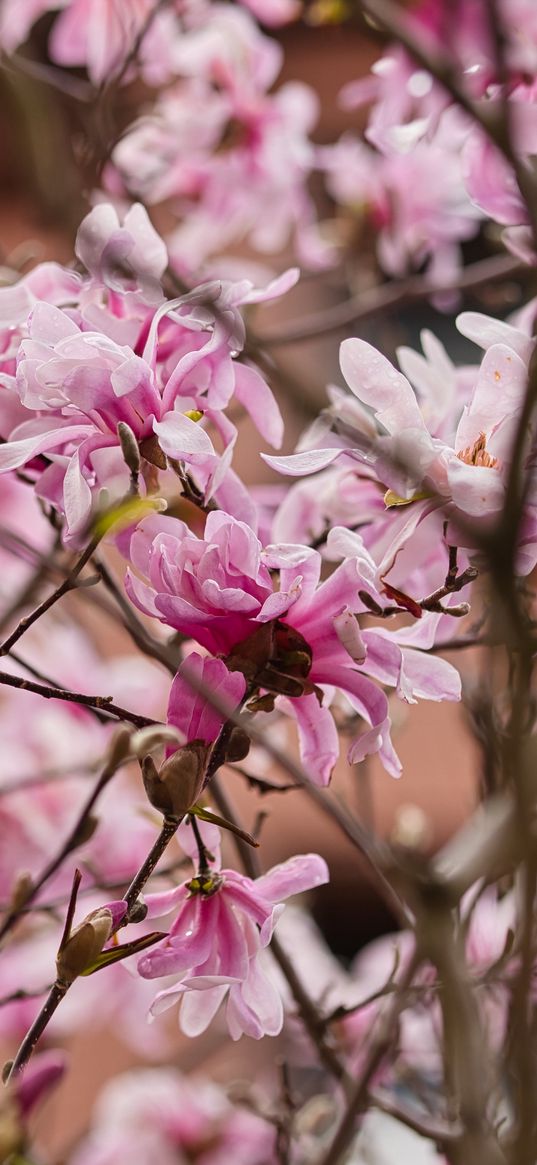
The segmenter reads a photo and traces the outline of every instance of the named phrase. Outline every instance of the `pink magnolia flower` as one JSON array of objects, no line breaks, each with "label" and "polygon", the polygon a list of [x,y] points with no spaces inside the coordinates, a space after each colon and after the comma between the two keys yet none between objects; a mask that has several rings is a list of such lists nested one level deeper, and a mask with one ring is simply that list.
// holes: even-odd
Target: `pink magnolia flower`
[{"label": "pink magnolia flower", "polygon": [[170,909],[178,908],[178,913],[166,939],[142,956],[137,966],[142,977],[153,978],[173,974],[178,976],[179,982],[159,993],[152,1007],[152,1014],[157,1015],[181,1000],[180,1023],[185,1034],[193,1036],[203,1032],[226,997],[226,1017],[232,1039],[237,1039],[244,1033],[257,1039],[266,1034],[277,1035],[284,1021],[281,997],[259,962],[260,952],[269,945],[284,899],[327,882],[329,876],[326,864],[317,854],[295,856],[254,881],[232,870],[205,869],[192,879],[173,890],[145,897],[151,915],[159,915]]},{"label": "pink magnolia flower", "polygon": [[275,593],[269,568],[263,558],[261,545],[251,529],[231,516],[219,511],[213,511],[207,516],[204,539],[195,536],[184,523],[176,519],[152,517],[140,523],[131,538],[129,556],[132,564],[149,582],[143,582],[129,567],[126,577],[126,588],[131,599],[141,610],[194,638],[211,653],[227,653],[256,629],[256,624],[271,621],[284,613],[295,598],[302,579],[295,573],[293,591],[283,590]]},{"label": "pink magnolia flower", "polygon": [[281,251],[292,237],[300,261],[312,266],[326,266],[333,258],[332,250],[317,231],[314,205],[306,188],[316,155],[309,136],[319,114],[315,92],[300,82],[288,82],[274,93],[268,92],[281,67],[282,51],[274,40],[263,35],[247,12],[231,5],[216,4],[194,9],[174,47],[174,65],[182,79],[160,95],[151,116],[142,118],[118,143],[105,177],[110,190],[134,192],[150,204],[174,197],[181,220],[168,242],[173,265],[187,278],[207,267],[214,270],[213,257],[245,240],[262,254]]},{"label": "pink magnolia flower", "polygon": [[454,283],[461,265],[460,244],[478,232],[481,214],[471,202],[464,184],[461,163],[461,149],[469,131],[467,120],[457,110],[449,109],[444,112],[436,125],[426,134],[426,122],[420,120],[411,125],[392,129],[390,142],[379,143],[383,152],[376,154],[360,141],[348,135],[333,147],[326,147],[320,154],[321,164],[328,174],[328,187],[334,198],[358,216],[366,216],[367,223],[378,235],[377,252],[380,265],[390,275],[401,276],[410,270],[427,266],[427,273],[432,285],[440,288]]},{"label": "pink magnolia flower", "polygon": [[[122,0],[70,0],[54,24],[50,38],[50,56],[58,65],[74,67],[86,67],[90,78],[95,85],[100,85],[122,70],[154,8],[153,0],[129,0],[127,7]],[[166,31],[174,27],[164,18],[164,13],[156,13],[150,35],[142,40],[140,53],[143,71],[144,57],[159,48],[166,58]],[[151,75],[151,65],[149,61],[148,80]],[[57,7],[56,2],[49,7]]]},{"label": "pink magnolia flower", "polygon": [[[498,149],[481,130],[474,128],[465,145],[462,158],[464,179],[468,193],[473,202],[493,220],[507,227],[503,235],[506,245],[525,261],[535,264],[534,245],[528,225],[530,221],[526,202],[521,192],[513,169]],[[532,160],[537,151],[537,83],[515,86],[509,94],[508,101],[514,148],[522,164],[529,174],[532,168]],[[490,116],[501,97],[496,92],[488,102]]]},{"label": "pink magnolia flower", "polygon": [[137,1069],[119,1076],[107,1084],[97,1102],[91,1129],[71,1158],[71,1165],[112,1165],[119,1160],[129,1160],[138,1165],[156,1161],[161,1165],[176,1165],[179,1160],[197,1162],[201,1165],[227,1165],[231,1160],[238,1165],[274,1165],[274,1128],[256,1115],[229,1102],[223,1091],[210,1081],[199,1077],[184,1078],[175,1068],[161,1068]]},{"label": "pink magnolia flower", "polygon": [[[297,271],[289,271],[260,292],[248,281],[207,284],[182,297],[154,308],[165,258],[164,246],[141,207],[132,207],[121,228],[113,208],[100,205],[83,221],[77,240],[77,252],[92,273],[84,280],[49,269],[0,296],[0,310],[6,310],[4,371],[0,399],[0,432],[7,439],[0,452],[0,473],[27,465],[38,475],[37,493],[65,514],[68,540],[83,538],[95,500],[104,488],[109,500],[126,495],[130,478],[120,445],[118,423],[126,424],[152,466],[145,464],[145,476],[154,483],[155,465],[162,467],[168,456],[194,467],[197,486],[206,500],[220,488],[237,497],[229,469],[237,430],[223,413],[233,395],[249,410],[265,436],[278,446],[282,435],[282,418],[268,386],[256,369],[236,360],[245,340],[240,306],[272,299],[296,282]],[[188,414],[202,413],[213,425],[225,450],[219,455],[202,424]],[[12,323],[16,324],[18,344],[12,340]]]},{"label": "pink magnolia flower", "polygon": [[[531,340],[524,332],[470,313],[473,337],[488,347],[468,394],[460,417],[449,437],[444,424],[436,437],[434,420],[431,433],[410,382],[367,342],[352,338],[341,345],[341,368],[348,385],[361,408],[352,410],[355,432],[354,447],[346,452],[363,464],[386,490],[385,505],[396,509],[396,514],[385,532],[383,575],[387,573],[394,560],[425,519],[432,520],[436,530],[440,511],[451,520],[447,540],[471,548],[473,539],[468,530],[468,518],[493,522],[503,504],[514,433],[526,391]],[[268,463],[288,474],[299,475],[323,469],[342,455],[341,440],[336,437],[332,447],[312,449],[284,458],[265,457]],[[532,497],[527,504],[518,568],[525,574],[536,561],[531,545],[534,525]],[[371,409],[376,423],[372,430],[371,416],[360,410],[363,405]],[[466,332],[466,312],[457,321],[461,331]],[[459,513],[466,520],[462,527],[456,526]],[[501,341],[488,346],[491,333]],[[466,373],[462,384],[469,383]]]},{"label": "pink magnolia flower", "polygon": [[[296,697],[278,701],[281,708],[297,719],[302,757],[314,782],[326,784],[339,751],[335,725],[322,690],[340,688],[372,727],[351,746],[349,758],[353,763],[378,750],[388,771],[397,776],[401,768],[390,741],[388,705],[385,693],[370,677],[395,686],[404,698],[459,699],[460,687],[457,673],[444,661],[431,658],[426,667],[419,653],[394,640],[389,631],[361,633],[354,613],[367,610],[359,596],[360,587],[370,588],[375,568],[360,544],[326,581],[320,583],[321,554],[304,546],[274,545],[263,549],[250,528],[221,512],[211,512],[207,518],[204,540],[194,536],[182,522],[155,516],[142,521],[131,538],[129,554],[134,569],[143,575],[145,582],[129,568],[126,578],[127,593],[141,610],[195,639],[210,652],[239,655],[236,649],[265,624],[274,624],[266,659],[260,659],[258,681],[259,688]],[[279,590],[275,590],[270,571],[279,570]]]}]

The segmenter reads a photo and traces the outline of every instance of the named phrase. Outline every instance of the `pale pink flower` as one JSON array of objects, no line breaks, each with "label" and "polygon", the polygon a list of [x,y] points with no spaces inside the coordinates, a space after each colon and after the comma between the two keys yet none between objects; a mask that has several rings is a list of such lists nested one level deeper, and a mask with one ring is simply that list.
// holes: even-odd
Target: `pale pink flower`
[{"label": "pale pink flower", "polygon": [[[376,429],[371,429],[371,414],[351,409],[356,436],[348,453],[364,465],[387,490],[385,504],[396,508],[389,535],[390,547],[386,544],[382,574],[387,573],[404,544],[415,535],[416,528],[432,515],[436,527],[440,511],[451,520],[447,540],[471,548],[473,539],[466,526],[457,527],[457,515],[493,522],[502,508],[514,434],[526,391],[529,357],[534,344],[524,332],[466,312],[458,320],[460,330],[467,334],[465,321],[472,320],[472,338],[488,348],[466,397],[466,403],[450,437],[444,424],[436,437],[436,422],[431,420],[432,434],[410,383],[384,356],[363,340],[349,339],[341,345],[341,368],[347,384],[359,403],[373,411]],[[264,458],[274,467],[297,476],[314,472],[334,462],[342,453],[342,439],[335,438],[332,447],[310,449],[285,458]],[[535,561],[531,547],[534,499],[530,495],[524,520],[519,568],[525,574]],[[500,341],[489,345],[490,334]],[[457,392],[456,404],[459,409],[461,400]],[[462,383],[468,384],[467,373]]]},{"label": "pale pink flower", "polygon": [[159,993],[151,1010],[155,1016],[181,1000],[180,1023],[185,1034],[193,1036],[203,1032],[226,997],[226,1018],[233,1040],[245,1033],[257,1039],[266,1034],[276,1035],[282,1028],[283,1010],[280,995],[257,958],[270,941],[285,898],[325,883],[329,877],[326,863],[317,854],[295,856],[254,881],[232,870],[201,870],[197,876],[171,891],[145,896],[151,915],[159,916],[166,910],[178,908],[178,913],[166,939],[142,956],[138,965],[140,975],[151,979],[169,974],[179,975],[179,982]]},{"label": "pale pink flower", "polygon": [[363,217],[378,236],[377,251],[380,267],[390,275],[400,277],[410,270],[427,265],[427,273],[432,285],[440,288],[455,283],[461,265],[460,243],[478,233],[481,214],[471,202],[464,184],[461,165],[461,150],[469,131],[467,119],[461,117],[458,110],[448,109],[427,133],[427,122],[420,121],[391,130],[390,141],[376,143],[383,152],[376,153],[359,140],[347,135],[339,143],[320,152],[320,161],[328,176],[328,188],[333,197],[353,214]]},{"label": "pale pink flower", "polygon": [[205,1078],[184,1078],[175,1068],[137,1069],[119,1076],[106,1085],[97,1102],[91,1129],[70,1159],[70,1165],[114,1165],[119,1160],[130,1160],[135,1165],[146,1165],[158,1161],[160,1165],[176,1165],[180,1161],[195,1161],[201,1165],[229,1165],[230,1160],[239,1165],[273,1165],[275,1129],[256,1115],[230,1103],[222,1090]]},{"label": "pale pink flower", "polygon": [[98,85],[119,71],[138,33],[151,10],[153,0],[130,0],[128,7],[120,0],[71,0],[54,25],[50,43],[51,57],[57,63],[65,66],[86,66],[91,80]]},{"label": "pale pink flower", "polygon": [[[223,413],[233,395],[244,405],[269,441],[278,447],[282,437],[282,419],[270,390],[256,368],[236,360],[246,338],[240,307],[273,299],[294,284],[298,273],[292,269],[260,291],[248,281],[208,283],[155,309],[155,298],[162,299],[158,283],[166,259],[164,246],[141,207],[131,207],[122,228],[112,207],[99,206],[82,222],[76,250],[92,272],[86,280],[50,266],[0,295],[0,310],[5,310],[3,390],[0,399],[0,433],[7,439],[0,451],[1,473],[28,465],[37,476],[37,493],[65,515],[67,540],[82,540],[102,489],[109,502],[122,497],[129,491],[130,478],[120,445],[118,423],[127,423],[137,444],[149,441],[148,457],[161,466],[167,456],[188,464],[206,501],[221,488],[224,503],[233,499],[244,508],[230,466],[237,430]],[[213,424],[224,451],[218,454],[202,423],[189,415],[193,409]]]}]

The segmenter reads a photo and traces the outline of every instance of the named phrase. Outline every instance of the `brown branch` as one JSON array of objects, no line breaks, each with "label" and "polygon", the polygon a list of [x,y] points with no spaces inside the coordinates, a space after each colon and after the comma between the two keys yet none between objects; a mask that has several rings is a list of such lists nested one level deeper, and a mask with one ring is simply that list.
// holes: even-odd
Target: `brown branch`
[{"label": "brown branch", "polygon": [[286,327],[270,332],[255,335],[255,344],[265,347],[277,347],[314,340],[321,336],[344,330],[351,325],[362,322],[383,312],[395,310],[404,304],[426,301],[434,294],[450,291],[472,291],[501,279],[516,278],[529,272],[518,260],[506,255],[498,255],[473,263],[463,270],[457,279],[438,286],[422,275],[413,275],[401,281],[384,283],[361,293],[342,303],[294,321]]},{"label": "brown branch", "polygon": [[90,559],[100,541],[100,537],[96,536],[92,539],[75,564],[66,578],[48,598],[44,600],[35,610],[21,620],[13,632],[0,646],[0,656],[8,653],[11,649],[33,624],[47,612],[58,600],[75,587],[78,577],[86,564]]},{"label": "brown branch", "polygon": [[126,757],[126,750],[121,748],[122,740],[121,731],[111,746],[110,759],[106,762],[96,783],[81,809],[65,840],[54,857],[47,863],[41,873],[28,887],[21,902],[9,910],[0,927],[0,942],[8,935],[20,918],[22,914],[35,899],[43,887],[58,870],[70,853],[86,840],[85,833],[92,823],[92,811],[100,796]]},{"label": "brown branch", "polygon": [[106,713],[110,720],[118,720],[130,723],[139,728],[155,725],[159,722],[125,709],[114,703],[112,697],[87,695],[62,688],[56,688],[4,672],[0,672],[0,685],[10,686],[16,689],[30,691],[39,695],[46,699],[55,699],[84,706],[91,710]]},{"label": "brown branch", "polygon": [[406,995],[421,961],[415,953],[400,978],[398,989],[380,1012],[372,1027],[369,1038],[369,1044],[363,1065],[354,1084],[347,1106],[331,1143],[320,1165],[341,1165],[345,1152],[353,1138],[357,1120],[368,1104],[370,1084],[387,1053],[394,1037],[399,1016],[406,1005]]}]

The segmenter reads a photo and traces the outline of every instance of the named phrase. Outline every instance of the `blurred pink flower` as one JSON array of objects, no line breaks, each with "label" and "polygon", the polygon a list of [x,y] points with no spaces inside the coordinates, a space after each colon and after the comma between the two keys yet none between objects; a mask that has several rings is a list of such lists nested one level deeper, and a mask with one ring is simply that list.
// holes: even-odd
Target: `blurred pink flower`
[{"label": "blurred pink flower", "polygon": [[228,1165],[232,1161],[237,1165],[275,1165],[274,1145],[275,1135],[273,1127],[256,1115],[229,1102],[223,1091],[208,1080],[199,1077],[185,1078],[176,1069],[162,1068],[135,1070],[119,1076],[106,1085],[97,1103],[90,1132],[70,1157],[70,1165],[115,1165],[119,1161],[130,1161],[135,1165],[147,1165],[158,1161],[159,1165],[178,1165],[179,1161],[194,1161],[199,1165]]}]

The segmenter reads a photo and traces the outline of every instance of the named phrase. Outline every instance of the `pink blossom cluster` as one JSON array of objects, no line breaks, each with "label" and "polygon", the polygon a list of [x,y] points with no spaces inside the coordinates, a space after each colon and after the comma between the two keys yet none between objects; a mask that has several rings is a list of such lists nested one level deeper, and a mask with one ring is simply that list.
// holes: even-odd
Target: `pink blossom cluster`
[{"label": "pink blossom cluster", "polygon": [[[504,502],[515,435],[522,410],[534,346],[532,331],[535,306],[532,302],[509,323],[474,312],[464,312],[457,318],[458,331],[485,351],[480,364],[456,369],[438,340],[428,332],[422,333],[423,354],[405,347],[397,352],[402,373],[365,340],[348,339],[340,347],[340,368],[352,396],[332,388],[330,404],[321,423],[316,422],[303,439],[298,453],[285,457],[264,456],[271,466],[296,477],[321,472],[322,489],[314,491],[308,482],[295,486],[273,518],[278,536],[315,536],[344,514],[345,499],[359,498],[357,516],[360,534],[334,526],[326,536],[326,555],[334,559],[353,553],[368,555],[370,582],[367,587],[374,606],[382,604],[379,590],[394,588],[394,599],[420,619],[414,630],[425,646],[427,634],[423,612],[404,598],[433,592],[440,585],[442,572],[438,538],[460,548],[464,567],[477,544],[477,523],[493,528]],[[534,493],[528,492],[520,530],[517,565],[520,574],[527,574],[536,566],[537,522]],[[529,470],[533,456],[530,433],[522,451]]]},{"label": "pink blossom cluster", "polygon": [[[9,54],[26,41],[34,24],[47,12],[58,12],[49,39],[50,58],[57,65],[63,67],[85,67],[94,86],[99,86],[117,77],[129,79],[138,71],[150,85],[160,84],[176,72],[176,62],[172,46],[181,38],[182,19],[197,18],[207,13],[209,6],[207,0],[174,0],[168,5],[155,5],[153,0],[100,0],[2,0],[0,7],[0,45]],[[300,10],[299,0],[244,0],[245,7],[267,26],[278,26],[296,18]]]},{"label": "pink blossom cluster", "polygon": [[[164,298],[161,282],[167,263],[167,251],[140,204],[132,206],[121,225],[110,205],[98,205],[84,220],[77,235],[76,254],[86,269],[85,275],[50,263],[39,266],[15,286],[1,289],[0,431],[5,443],[0,452],[0,473],[26,468],[36,484],[36,494],[64,516],[66,541],[82,541],[97,507],[124,500],[129,491],[130,475],[123,440],[140,446],[144,461],[138,488],[146,495],[154,494],[157,471],[179,462],[192,471],[194,486],[207,505],[214,495],[250,517],[249,497],[230,467],[237,429],[224,412],[232,399],[248,409],[266,440],[278,447],[282,436],[281,415],[267,384],[251,363],[237,359],[244,344],[244,326],[239,307],[277,297],[297,280],[294,269],[259,292],[249,283],[212,282],[170,300]],[[210,424],[218,449],[207,431]]]},{"label": "pink blossom cluster", "polygon": [[179,79],[161,92],[153,107],[116,144],[106,176],[107,188],[115,194],[139,197],[148,205],[170,200],[180,222],[168,240],[171,263],[183,275],[190,278],[194,272],[219,270],[213,257],[245,243],[262,256],[282,251],[291,241],[300,263],[319,268],[330,262],[330,249],[317,231],[315,208],[305,185],[316,161],[310,135],[319,114],[318,100],[312,88],[300,82],[287,82],[273,93],[272,87],[281,69],[283,54],[278,44],[261,32],[250,15],[242,9],[219,3],[192,11],[182,35],[174,44],[174,71]]},{"label": "pink blossom cluster", "polygon": [[434,60],[445,55],[466,100],[474,101],[477,112],[486,124],[499,126],[497,143],[454,102],[447,89],[399,43],[391,46],[373,66],[370,77],[346,85],[341,94],[342,105],[349,110],[367,103],[370,107],[364,140],[357,134],[347,133],[335,144],[321,149],[319,157],[333,199],[355,217],[364,218],[378,235],[377,253],[380,265],[388,274],[398,276],[426,265],[432,287],[453,286],[461,266],[460,245],[478,232],[484,216],[506,226],[504,237],[507,246],[524,261],[534,263],[534,243],[531,236],[527,207],[512,163],[499,146],[506,109],[514,146],[523,171],[530,172],[535,151],[535,77],[537,69],[537,26],[534,7],[528,0],[507,0],[497,5],[501,27],[503,71],[500,76],[489,6],[482,0],[452,5],[448,0],[425,0],[403,18],[410,34]]},{"label": "pink blossom cluster", "polygon": [[109,1165],[118,1160],[128,1159],[138,1162],[156,1160],[164,1164],[187,1160],[202,1165],[223,1165],[232,1160],[239,1165],[271,1165],[275,1160],[275,1133],[269,1122],[244,1108],[232,1106],[224,1091],[203,1077],[183,1077],[178,1070],[157,1068],[127,1072],[108,1084],[99,1097],[89,1133],[70,1158],[70,1165]]}]

